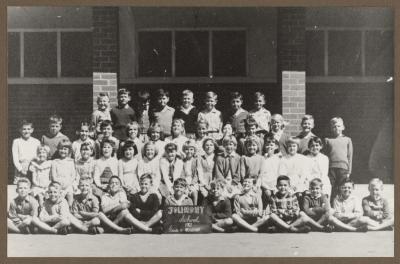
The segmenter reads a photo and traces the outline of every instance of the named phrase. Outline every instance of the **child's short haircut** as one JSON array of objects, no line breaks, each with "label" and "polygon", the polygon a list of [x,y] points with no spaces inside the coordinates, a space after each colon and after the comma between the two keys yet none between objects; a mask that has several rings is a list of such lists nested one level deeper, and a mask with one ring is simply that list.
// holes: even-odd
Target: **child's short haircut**
[{"label": "child's short haircut", "polygon": [[243,97],[241,93],[237,92],[233,92],[230,94],[230,98],[231,100],[236,99],[238,99],[242,101],[243,101]]},{"label": "child's short haircut", "polygon": [[184,151],[189,148],[194,148],[195,152],[197,151],[197,147],[194,139],[190,139],[186,141],[182,147],[183,152]]},{"label": "child's short haircut", "polygon": [[209,124],[206,119],[201,118],[197,123],[197,128],[201,126],[199,125],[205,125],[207,129],[209,128]]},{"label": "child's short haircut", "polygon": [[296,144],[299,148],[299,145],[300,143],[298,138],[292,136],[288,138],[286,142],[287,145],[294,144]]},{"label": "child's short haircut", "polygon": [[280,181],[288,181],[288,182],[290,186],[290,178],[288,176],[284,175],[280,175],[279,177],[278,175],[277,182],[278,185]]},{"label": "child's short haircut", "polygon": [[272,136],[267,136],[269,137],[266,137],[264,142],[264,146],[270,143],[273,143],[277,146],[279,146],[279,141],[277,140]]},{"label": "child's short haircut", "polygon": [[154,176],[154,174],[150,173],[146,173],[142,175],[141,174],[139,181],[140,182],[141,182],[147,179],[150,180],[151,184],[152,183]]},{"label": "child's short haircut", "polygon": [[318,186],[322,187],[323,185],[322,180],[318,178],[315,178],[311,180],[309,184],[310,187],[317,186]]},{"label": "child's short haircut", "polygon": [[192,98],[194,94],[193,93],[191,90],[186,89],[186,91],[185,89],[182,93],[182,96],[192,96]]},{"label": "child's short haircut", "polygon": [[235,137],[236,136],[230,135],[225,137],[224,138],[222,144],[224,146],[228,145],[229,143],[233,143],[236,147],[237,145],[237,141]]},{"label": "child's short haircut", "polygon": [[52,187],[58,189],[56,190],[61,190],[61,183],[60,183],[57,181],[53,181],[49,183],[48,189],[50,189]]},{"label": "child's short haircut", "polygon": [[247,179],[253,180],[251,181],[253,182],[251,183],[256,184],[257,180],[254,176],[250,175],[246,175],[243,179],[243,181]]},{"label": "child's short haircut", "polygon": [[128,132],[128,130],[132,127],[137,127],[135,128],[139,129],[139,125],[137,121],[133,121],[129,122],[126,126],[126,132]]},{"label": "child's short haircut", "polygon": [[265,100],[265,95],[261,92],[257,91],[259,92],[255,92],[253,95],[253,100],[257,100],[257,99],[261,98]]},{"label": "child's short haircut", "polygon": [[100,129],[103,129],[109,126],[113,127],[111,126],[113,125],[111,121],[112,120],[103,120],[100,124]]},{"label": "child's short haircut", "polygon": [[342,123],[340,124],[344,125],[344,122],[342,118],[340,117],[334,117],[330,120],[330,124],[332,125],[338,123]]},{"label": "child's short haircut", "polygon": [[351,183],[354,189],[354,182],[349,178],[345,178],[339,183],[339,187],[340,187],[346,184],[347,183]]},{"label": "child's short haircut", "polygon": [[210,91],[205,94],[205,99],[209,99],[210,98],[216,100],[218,99],[218,97],[216,93],[212,91]]},{"label": "child's short haircut", "polygon": [[151,138],[151,134],[157,130],[160,132],[160,139],[163,140],[163,135],[164,135],[161,128],[160,124],[156,122],[152,123],[151,123],[148,129],[147,134],[149,138]]},{"label": "child's short haircut", "polygon": [[307,114],[303,116],[301,122],[302,123],[305,121],[309,120],[313,122],[314,122],[314,117],[311,115]]},{"label": "child's short haircut", "polygon": [[371,186],[380,185],[382,189],[383,185],[383,181],[380,179],[378,178],[374,178],[370,180],[369,185],[368,187],[370,188]]},{"label": "child's short haircut", "polygon": [[145,154],[145,149],[149,146],[153,147],[154,148],[155,156],[157,156],[159,151],[158,148],[154,142],[150,141],[149,141],[145,143],[143,147],[142,156],[146,155]]},{"label": "child's short haircut", "polygon": [[177,151],[178,149],[178,147],[175,143],[171,142],[169,143],[167,143],[164,148],[165,152],[169,152],[173,150]]},{"label": "child's short haircut", "polygon": [[150,93],[148,91],[142,90],[138,92],[138,100],[142,102],[150,100]]},{"label": "child's short haircut", "polygon": [[261,146],[258,144],[260,144],[258,138],[255,136],[249,136],[251,137],[247,137],[245,140],[244,144],[246,147],[247,148],[249,144],[254,143],[257,145],[257,151],[259,151]]},{"label": "child's short haircut", "polygon": [[180,123],[180,124],[184,130],[185,121],[183,119],[179,118],[175,118],[172,120],[172,124],[177,122]]},{"label": "child's short haircut", "polygon": [[62,124],[63,119],[61,118],[62,117],[56,114],[53,115],[52,114],[49,118],[49,123],[52,124],[56,123],[58,124]]},{"label": "child's short haircut", "polygon": [[92,182],[92,178],[86,176],[79,179],[79,185],[84,182],[87,182],[91,184]]},{"label": "child's short haircut", "polygon": [[251,117],[248,117],[245,121],[245,129],[247,130],[252,126],[256,126],[256,128],[258,127],[258,123],[257,122],[254,118],[250,116]]},{"label": "child's short haircut", "polygon": [[108,186],[113,179],[118,179],[120,185],[122,185],[122,181],[121,180],[118,176],[115,175],[111,176],[108,182]]},{"label": "child's short haircut", "polygon": [[79,129],[80,129],[84,126],[87,126],[89,129],[90,131],[91,125],[89,122],[83,121],[80,123]]},{"label": "child's short haircut", "polygon": [[134,156],[138,154],[137,146],[136,145],[133,141],[129,140],[125,141],[124,144],[122,144],[122,146],[121,150],[123,154],[128,148],[132,147],[134,151]]},{"label": "child's short haircut", "polygon": [[81,145],[80,150],[85,149],[83,148],[88,148],[92,150],[93,152],[94,148],[94,147],[92,143],[88,142],[83,142]]},{"label": "child's short haircut", "polygon": [[225,179],[216,179],[218,180],[214,180],[210,182],[210,188],[219,187],[223,189],[226,187],[226,183],[227,184]]},{"label": "child's short haircut", "polygon": [[101,153],[102,155],[102,150],[105,144],[109,144],[112,148],[112,156],[114,155],[116,146],[115,145],[114,141],[107,139],[103,139],[100,144]]},{"label": "child's short haircut", "polygon": [[218,146],[217,142],[212,138],[208,137],[204,139],[203,142],[202,147],[204,151],[205,147],[205,144],[209,141],[211,141],[212,142],[214,146],[214,150],[216,151],[218,147]]},{"label": "child's short haircut", "polygon": [[288,122],[284,120],[283,116],[280,114],[274,114],[271,116],[271,120],[275,120],[280,122],[281,124],[281,129],[283,129],[287,124],[288,126]]},{"label": "child's short haircut", "polygon": [[31,126],[29,127],[34,128],[33,123],[29,121],[24,119],[24,120],[21,121],[19,125],[19,128],[22,128],[24,126]]},{"label": "child's short haircut", "polygon": [[183,178],[178,178],[174,181],[173,186],[181,186],[185,188],[187,187],[187,181]]},{"label": "child's short haircut", "polygon": [[57,148],[58,150],[65,147],[66,148],[68,148],[70,152],[72,149],[72,144],[70,140],[68,139],[63,139],[58,143]]},{"label": "child's short haircut", "polygon": [[24,177],[22,178],[20,178],[17,182],[17,188],[18,188],[20,184],[24,183],[28,184],[29,188],[31,187],[31,182],[28,178]]},{"label": "child's short haircut", "polygon": [[318,137],[311,137],[308,143],[308,148],[310,148],[313,143],[318,144],[322,147],[323,145],[322,140]]},{"label": "child's short haircut", "polygon": [[99,102],[101,98],[108,98],[109,100],[109,93],[107,92],[101,92],[97,97],[97,102]]},{"label": "child's short haircut", "polygon": [[46,151],[47,155],[49,155],[50,151],[50,147],[44,144],[42,144],[38,146],[36,151],[37,155],[39,152],[43,150]]},{"label": "child's short haircut", "polygon": [[118,90],[118,96],[125,95],[130,96],[130,91],[125,88],[121,88],[119,89]]},{"label": "child's short haircut", "polygon": [[162,89],[158,89],[155,94],[156,98],[159,98],[165,96],[169,98],[169,92],[166,90]]}]

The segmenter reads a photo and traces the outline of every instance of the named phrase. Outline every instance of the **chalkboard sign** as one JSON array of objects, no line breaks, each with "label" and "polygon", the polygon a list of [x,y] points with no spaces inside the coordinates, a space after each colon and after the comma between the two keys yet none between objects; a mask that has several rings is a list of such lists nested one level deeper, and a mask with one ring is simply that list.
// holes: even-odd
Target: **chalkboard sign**
[{"label": "chalkboard sign", "polygon": [[211,233],[211,221],[210,216],[207,215],[203,206],[168,206],[164,209],[163,213],[164,233],[170,234],[175,233]]}]

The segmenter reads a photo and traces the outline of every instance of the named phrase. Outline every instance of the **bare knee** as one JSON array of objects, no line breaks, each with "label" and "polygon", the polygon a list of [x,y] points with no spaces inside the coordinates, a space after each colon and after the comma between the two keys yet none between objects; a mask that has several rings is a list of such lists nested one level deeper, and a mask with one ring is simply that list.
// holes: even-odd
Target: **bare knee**
[{"label": "bare knee", "polygon": [[92,225],[96,225],[94,226],[100,225],[100,219],[97,217],[93,218],[91,221]]}]

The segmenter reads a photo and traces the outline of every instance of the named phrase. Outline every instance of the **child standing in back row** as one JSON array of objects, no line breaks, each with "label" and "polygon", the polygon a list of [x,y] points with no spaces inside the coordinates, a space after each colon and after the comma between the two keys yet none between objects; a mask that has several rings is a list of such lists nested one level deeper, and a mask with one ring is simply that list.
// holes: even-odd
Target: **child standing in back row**
[{"label": "child standing in back row", "polygon": [[93,112],[91,118],[91,123],[96,133],[100,133],[100,125],[101,121],[107,120],[111,120],[110,111],[110,101],[108,93],[100,93],[97,98],[97,103],[98,109]]},{"label": "child standing in back row", "polygon": [[131,100],[130,92],[126,88],[122,88],[118,90],[118,105],[111,109],[110,113],[111,119],[113,126],[114,132],[114,136],[119,140],[124,140],[127,138],[126,131],[126,125],[130,122],[135,120],[135,113],[133,109],[128,105]]},{"label": "child standing in back row", "polygon": [[58,158],[54,155],[57,151],[58,144],[63,140],[69,140],[67,136],[60,132],[62,127],[62,121],[63,121],[61,117],[57,115],[51,115],[49,119],[49,132],[46,134],[42,136],[41,141],[44,145],[48,145],[50,148],[49,158],[51,159]]},{"label": "child standing in back row", "polygon": [[245,128],[245,121],[248,117],[249,113],[245,110],[242,108],[243,100],[243,95],[238,92],[232,92],[231,95],[230,101],[231,105],[231,109],[228,114],[224,119],[225,124],[226,123],[230,123],[232,127],[234,135],[236,136],[237,140],[245,136],[246,131]]},{"label": "child standing in back row", "polygon": [[332,187],[331,198],[331,203],[335,197],[338,193],[339,184],[345,179],[350,177],[351,172],[352,168],[353,146],[351,138],[343,135],[343,132],[345,128],[344,123],[342,118],[338,117],[333,117],[330,121],[332,136],[331,138],[325,138],[325,152],[328,157],[330,162],[329,167],[328,175],[331,182]]},{"label": "child standing in back row", "polygon": [[151,123],[157,123],[161,126],[161,131],[165,137],[170,136],[171,134],[171,130],[172,122],[175,111],[175,109],[169,106],[168,107],[169,97],[169,92],[163,89],[158,89],[156,92],[156,97],[157,99],[156,106],[153,110],[151,114]]},{"label": "child standing in back row", "polygon": [[194,100],[193,96],[193,92],[189,90],[184,90],[182,93],[182,105],[175,111],[173,119],[181,119],[184,121],[185,127],[186,137],[191,138],[195,138],[196,128],[196,123],[198,115],[198,111],[197,109],[193,104]]},{"label": "child standing in back row", "polygon": [[216,140],[220,139],[222,135],[221,133],[222,127],[222,116],[220,111],[215,108],[215,107],[217,103],[217,94],[211,91],[206,93],[205,102],[205,106],[204,110],[199,113],[198,117],[198,121],[201,120],[205,120],[208,124],[209,129],[208,133],[208,137],[209,136]]},{"label": "child standing in back row", "polygon": [[21,177],[26,177],[28,169],[29,164],[36,156],[36,151],[40,144],[39,140],[35,138],[31,137],[31,135],[34,131],[33,124],[27,121],[23,120],[20,126],[20,133],[21,137],[13,140],[12,148],[13,162],[15,167],[14,182],[15,185]]},{"label": "child standing in back row", "polygon": [[270,123],[271,119],[271,112],[264,108],[265,103],[265,96],[264,94],[260,92],[256,92],[253,96],[253,100],[254,108],[249,113],[249,115],[255,119],[258,125],[258,128],[257,133],[260,137],[264,137],[267,132],[269,132]]}]

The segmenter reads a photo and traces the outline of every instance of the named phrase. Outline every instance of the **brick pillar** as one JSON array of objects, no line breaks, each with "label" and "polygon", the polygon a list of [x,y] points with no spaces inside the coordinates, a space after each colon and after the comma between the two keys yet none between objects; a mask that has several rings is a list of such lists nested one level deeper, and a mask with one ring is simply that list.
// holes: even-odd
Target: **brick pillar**
[{"label": "brick pillar", "polygon": [[119,11],[118,7],[93,7],[93,108],[97,110],[96,98],[100,92],[109,92],[110,94],[111,107],[116,105],[117,101],[116,97],[118,84],[119,60],[119,41],[118,43],[119,35],[118,29],[119,21]]},{"label": "brick pillar", "polygon": [[300,128],[301,117],[306,113],[305,104],[305,65],[306,61],[305,48],[305,8],[301,7],[283,7],[278,9],[278,35],[277,40],[278,44],[277,53],[278,79],[282,88],[282,114],[289,123],[285,130],[290,134],[295,135],[299,132]]}]

